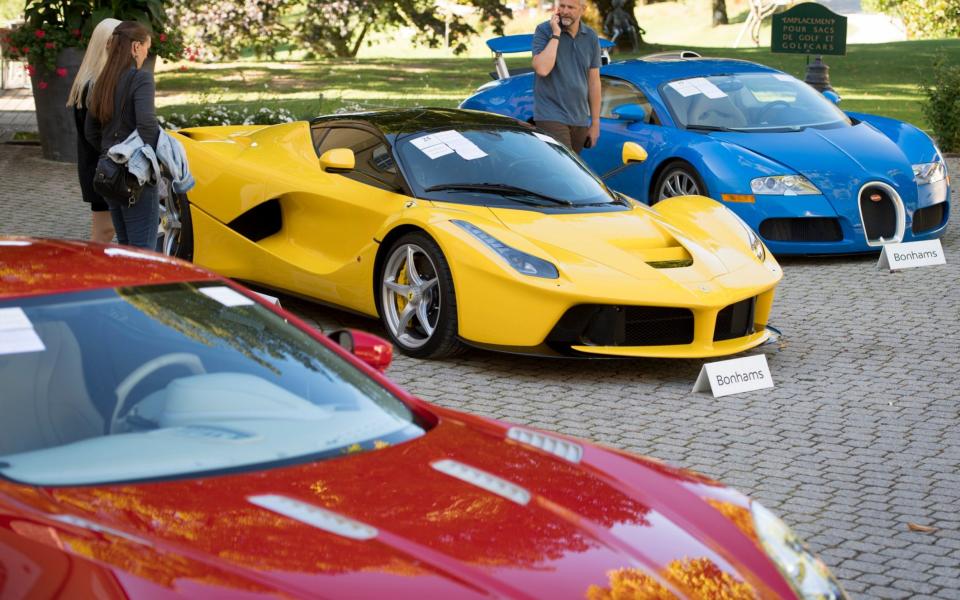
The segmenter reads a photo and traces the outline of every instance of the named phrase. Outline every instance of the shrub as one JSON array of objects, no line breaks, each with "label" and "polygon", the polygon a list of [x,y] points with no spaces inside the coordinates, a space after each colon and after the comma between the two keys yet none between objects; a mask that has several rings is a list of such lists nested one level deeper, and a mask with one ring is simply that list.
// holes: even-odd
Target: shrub
[{"label": "shrub", "polygon": [[290,122],[296,120],[295,116],[288,110],[284,108],[261,107],[257,110],[246,107],[233,108],[220,104],[205,105],[199,110],[189,114],[174,112],[166,116],[157,116],[161,126],[165,129],[175,130],[189,127],[239,125],[266,125]]},{"label": "shrub", "polygon": [[926,97],[922,110],[930,124],[934,135],[941,150],[949,152],[960,151],[960,67],[950,63],[945,55],[941,53],[934,62],[933,69],[933,80],[922,83],[922,89]]}]

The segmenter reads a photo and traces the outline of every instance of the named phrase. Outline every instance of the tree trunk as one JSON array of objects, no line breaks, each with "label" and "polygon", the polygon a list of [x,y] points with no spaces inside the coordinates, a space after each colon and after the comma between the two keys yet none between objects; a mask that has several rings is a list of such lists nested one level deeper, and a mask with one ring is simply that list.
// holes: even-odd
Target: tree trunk
[{"label": "tree trunk", "polygon": [[728,15],[726,9],[725,0],[713,0],[712,21],[712,26],[716,27],[716,26],[729,23]]}]

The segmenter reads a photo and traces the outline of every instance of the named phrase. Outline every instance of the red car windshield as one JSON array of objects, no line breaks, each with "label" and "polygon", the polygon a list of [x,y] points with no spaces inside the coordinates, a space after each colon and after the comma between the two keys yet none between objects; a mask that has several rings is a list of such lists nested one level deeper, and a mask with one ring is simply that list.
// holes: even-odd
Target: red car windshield
[{"label": "red car windshield", "polygon": [[387,390],[305,332],[234,289],[212,282],[100,290],[0,301],[0,476],[32,485],[77,485],[152,480],[243,470],[325,458],[392,445],[424,434],[408,407]]}]

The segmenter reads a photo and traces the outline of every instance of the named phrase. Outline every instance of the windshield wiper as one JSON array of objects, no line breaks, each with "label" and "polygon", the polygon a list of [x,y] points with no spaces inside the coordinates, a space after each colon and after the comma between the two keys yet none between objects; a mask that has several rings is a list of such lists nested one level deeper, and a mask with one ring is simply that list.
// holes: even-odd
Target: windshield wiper
[{"label": "windshield wiper", "polygon": [[429,187],[424,190],[425,192],[444,191],[454,191],[458,190],[467,191],[473,191],[514,196],[528,196],[541,199],[553,204],[567,206],[574,206],[573,202],[566,200],[556,198],[531,190],[507,184],[483,183],[455,183],[451,184],[442,184]]},{"label": "windshield wiper", "polygon": [[702,124],[689,124],[684,127],[688,130],[707,131],[726,132],[730,132],[743,131],[739,129],[725,127],[721,126],[717,126]]}]

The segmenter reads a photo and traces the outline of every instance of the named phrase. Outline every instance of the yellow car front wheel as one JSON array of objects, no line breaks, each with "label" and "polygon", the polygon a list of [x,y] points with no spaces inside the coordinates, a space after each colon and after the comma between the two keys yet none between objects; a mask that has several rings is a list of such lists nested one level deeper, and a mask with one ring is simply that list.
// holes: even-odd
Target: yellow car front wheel
[{"label": "yellow car front wheel", "polygon": [[410,233],[397,240],[390,248],[380,274],[380,315],[389,336],[403,353],[420,358],[444,358],[458,353],[465,348],[458,338],[456,302],[452,276],[441,250],[430,237],[422,233]]}]

